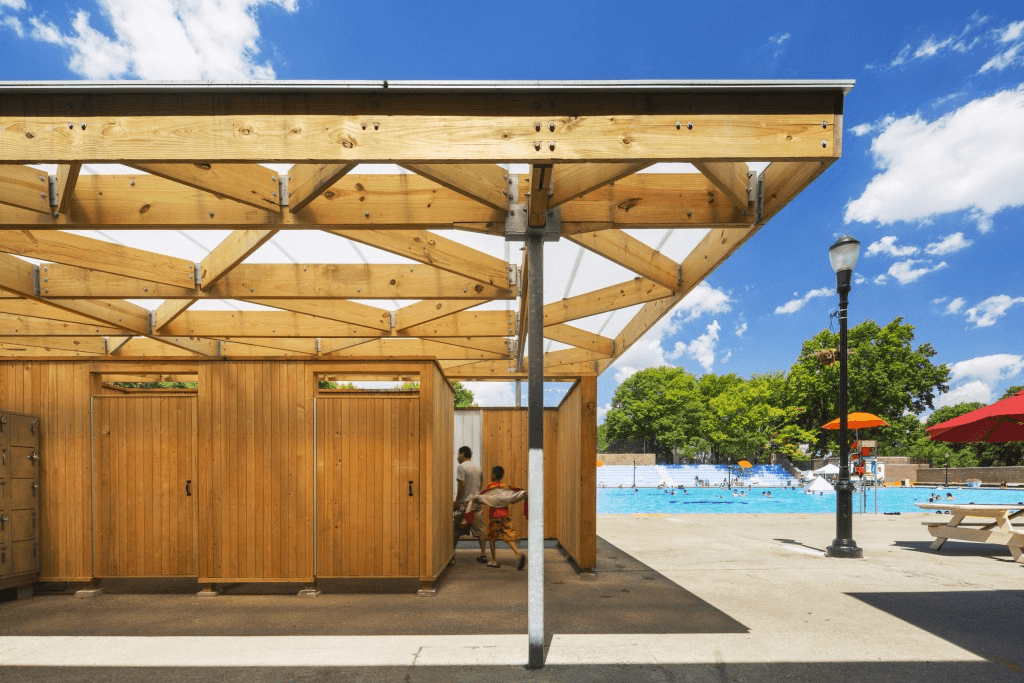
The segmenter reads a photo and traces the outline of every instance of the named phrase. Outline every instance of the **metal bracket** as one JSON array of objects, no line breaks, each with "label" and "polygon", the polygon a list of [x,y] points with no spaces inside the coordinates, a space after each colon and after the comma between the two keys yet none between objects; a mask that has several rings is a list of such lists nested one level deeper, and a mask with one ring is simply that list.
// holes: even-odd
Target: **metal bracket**
[{"label": "metal bracket", "polygon": [[510,207],[518,201],[519,193],[519,177],[510,173],[506,177],[508,188],[506,195],[508,199]]},{"label": "metal bracket", "polygon": [[677,286],[681,287],[683,283],[683,273],[682,264],[677,265]]},{"label": "metal bracket", "polygon": [[507,339],[508,346],[508,350],[511,357],[514,358],[517,356],[518,347],[518,343],[519,343],[517,339]]},{"label": "metal bracket", "polygon": [[528,234],[542,234],[545,242],[559,241],[561,233],[561,213],[560,208],[548,209],[546,225],[542,228],[531,228],[528,224],[528,205],[512,203],[509,207],[505,220],[505,241],[525,241]]},{"label": "metal bracket", "polygon": [[202,280],[201,263],[196,262],[194,265],[194,283],[196,287],[201,288]]},{"label": "metal bracket", "polygon": [[755,216],[754,225],[761,225],[763,221],[763,199],[764,183],[763,174],[752,175],[752,189],[748,189],[748,196],[753,193],[751,200],[755,205]]},{"label": "metal bracket", "polygon": [[152,335],[155,328],[156,311],[151,309],[148,313],[148,334]]},{"label": "metal bracket", "polygon": [[41,296],[41,283],[40,268],[38,265],[34,265],[34,294],[37,298]]},{"label": "metal bracket", "polygon": [[48,183],[49,203],[51,207],[58,207],[60,203],[58,179],[56,175],[49,174],[48,177]]},{"label": "metal bracket", "polygon": [[316,353],[317,355],[321,355],[322,351],[322,339],[320,338],[316,338],[315,341],[315,347]]},{"label": "metal bracket", "polygon": [[397,314],[395,311],[391,311],[389,314],[390,329],[395,329],[397,326]]},{"label": "metal bracket", "polygon": [[518,267],[514,264],[511,263],[507,264],[508,276],[508,283],[509,289],[516,289],[518,282],[518,278],[519,272]]},{"label": "metal bracket", "polygon": [[278,177],[279,193],[278,191],[279,200],[280,207],[288,207],[290,199],[289,194],[289,182],[290,176],[279,173]]}]

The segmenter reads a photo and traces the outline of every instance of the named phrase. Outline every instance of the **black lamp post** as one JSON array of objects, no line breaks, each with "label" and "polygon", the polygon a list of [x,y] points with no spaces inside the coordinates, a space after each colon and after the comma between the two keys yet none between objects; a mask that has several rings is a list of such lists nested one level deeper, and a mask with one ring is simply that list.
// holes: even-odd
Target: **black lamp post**
[{"label": "black lamp post", "polygon": [[836,485],[836,537],[826,551],[827,557],[858,558],[863,557],[863,550],[857,546],[852,536],[852,493],[854,488],[850,479],[848,431],[848,368],[847,309],[853,269],[858,259],[860,242],[851,236],[843,235],[829,248],[829,259],[837,278],[837,291],[840,297],[839,314],[840,339],[839,354],[840,369],[838,406],[839,414],[839,441],[840,457],[838,481]]},{"label": "black lamp post", "polygon": [[948,487],[948,477],[949,461],[949,457],[947,454],[945,457],[945,464],[944,462],[945,470],[945,486]]}]

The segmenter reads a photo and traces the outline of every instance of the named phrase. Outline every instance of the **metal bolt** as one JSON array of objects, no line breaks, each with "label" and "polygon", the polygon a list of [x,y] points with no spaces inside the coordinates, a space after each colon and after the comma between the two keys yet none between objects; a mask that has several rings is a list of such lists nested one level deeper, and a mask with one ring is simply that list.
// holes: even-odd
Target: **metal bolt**
[{"label": "metal bolt", "polygon": [[215,215],[213,211],[210,211],[209,213],[209,217],[212,218],[214,218],[214,214]]},{"label": "metal bolt", "polygon": [[144,292],[148,293],[148,287],[144,287],[143,290]]},{"label": "metal bolt", "polygon": [[271,178],[270,178],[272,182],[277,182],[277,177],[275,176],[271,176]]},{"label": "metal bolt", "polygon": [[693,126],[692,120],[691,122],[687,122],[687,126],[688,130],[692,130]]},{"label": "metal bolt", "polygon": [[46,180],[47,180],[45,176],[37,176],[37,179],[41,182],[46,182]]},{"label": "metal bolt", "polygon": [[687,210],[687,215],[688,217],[692,217],[693,213],[693,211],[691,210]]},{"label": "metal bolt", "polygon": [[827,128],[827,121],[824,121],[824,119],[821,123],[822,128],[825,129]]},{"label": "metal bolt", "polygon": [[277,193],[275,192],[271,192],[272,196],[276,197],[277,195]]},{"label": "metal bolt", "polygon": [[83,122],[81,124],[81,129],[84,130],[86,129],[87,125],[87,123]]},{"label": "metal bolt", "polygon": [[361,129],[364,130],[366,129],[366,124],[364,123],[361,124]]},{"label": "metal bolt", "polygon": [[39,193],[40,198],[45,198],[48,196],[44,193]]},{"label": "metal bolt", "polygon": [[369,218],[370,216],[370,212],[366,211],[368,212],[364,212],[364,217]]},{"label": "metal bolt", "polygon": [[68,129],[73,129],[74,125],[73,123],[69,122],[67,125]]},{"label": "metal bolt", "polygon": [[541,143],[538,141],[534,143],[534,147],[536,151],[539,151],[541,146]]},{"label": "metal bolt", "polygon": [[46,288],[45,287],[44,292],[48,293],[50,291],[48,290],[50,289]]},{"label": "metal bolt", "polygon": [[379,124],[378,122],[374,122],[373,125],[374,130],[378,130],[379,128]]},{"label": "metal bolt", "polygon": [[515,216],[515,210],[510,210],[509,213],[510,216]]},{"label": "metal bolt", "polygon": [[826,140],[822,140],[821,143],[822,148],[826,148],[827,146],[827,142]]},{"label": "metal bolt", "polygon": [[550,151],[554,151],[556,147],[556,143],[553,141],[549,143],[549,149]]},{"label": "metal bolt", "polygon": [[534,123],[535,131],[539,132],[541,128],[541,124],[539,121]]},{"label": "metal bolt", "polygon": [[129,181],[130,186],[134,187],[135,183],[135,179],[134,178],[130,178]]},{"label": "metal bolt", "polygon": [[682,126],[681,122],[677,121],[675,124],[676,129],[679,130],[680,130]]},{"label": "metal bolt", "polygon": [[361,288],[357,288],[356,291],[358,293],[362,292],[361,291]]},{"label": "metal bolt", "polygon": [[555,123],[553,122],[549,122],[549,130],[550,132],[554,132],[555,130]]}]

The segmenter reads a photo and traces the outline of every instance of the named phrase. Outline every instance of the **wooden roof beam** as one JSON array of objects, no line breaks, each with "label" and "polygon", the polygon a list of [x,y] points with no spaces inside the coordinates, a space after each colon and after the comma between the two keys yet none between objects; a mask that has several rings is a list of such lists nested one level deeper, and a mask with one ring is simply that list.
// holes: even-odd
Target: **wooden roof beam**
[{"label": "wooden roof beam", "polygon": [[407,328],[422,324],[480,305],[482,301],[472,300],[425,300],[404,306],[395,311],[396,321],[396,327]]},{"label": "wooden roof beam", "polygon": [[598,353],[603,357],[612,356],[614,347],[614,343],[612,339],[565,324],[557,324],[544,327],[544,336],[549,339],[574,346],[578,348]]},{"label": "wooden roof beam", "polygon": [[58,263],[62,263],[119,275],[153,281],[184,288],[194,287],[194,264],[188,261],[122,245],[60,231],[0,230],[0,251]]},{"label": "wooden roof beam", "polygon": [[[710,109],[687,117],[692,126],[680,126],[680,113],[640,114],[624,110],[609,116],[560,116],[552,130],[535,131],[535,114],[515,116],[483,113],[471,116],[424,113],[381,116],[368,128],[364,115],[339,113],[284,114],[247,109],[234,116],[222,112],[189,111],[186,103],[173,115],[143,112],[144,101],[117,116],[118,126],[109,126],[110,116],[78,112],[76,117],[84,126],[68,135],[66,117],[53,115],[55,104],[12,114],[9,106],[0,116],[0,150],[6,163],[32,163],[42,159],[51,163],[205,163],[214,164],[260,162],[334,164],[342,151],[346,163],[438,164],[600,162],[675,162],[696,159],[715,160],[779,159],[808,160],[840,156],[835,98],[823,96],[818,111],[787,113],[781,95],[776,93],[775,110],[758,110],[736,98],[731,111]],[[698,112],[700,104],[694,99],[678,111]],[[175,143],[167,145],[168,134],[173,132]]]},{"label": "wooden roof beam", "polygon": [[278,174],[270,168],[256,164],[234,164],[197,162],[193,163],[127,163],[132,168],[206,192],[223,197],[276,214],[281,211]]},{"label": "wooden roof beam", "polygon": [[[91,229],[291,229],[383,230],[466,229],[503,235],[506,212],[498,211],[415,175],[367,175],[349,175],[331,188],[331,196],[324,195],[296,214],[277,215],[151,176],[139,176],[132,185],[124,176],[81,176],[68,214],[52,216],[0,204],[0,227],[37,230],[58,228]],[[560,206],[563,234],[607,228],[721,227],[744,227],[754,222],[752,212],[738,208],[718,187],[700,173],[671,174],[637,173],[592,191]]]},{"label": "wooden roof beam", "polygon": [[59,164],[57,170],[57,188],[56,186],[58,204],[55,210],[62,215],[67,212],[74,196],[77,183],[80,173],[81,167],[81,163],[71,163],[69,164]]},{"label": "wooden roof beam", "polygon": [[614,229],[566,235],[566,238],[601,256],[673,291],[678,291],[682,287],[680,266],[673,260],[625,232]]},{"label": "wooden roof beam", "polygon": [[[79,314],[107,326],[135,334],[157,339],[149,330],[149,311],[137,305],[122,301],[98,300],[93,301],[71,299],[49,300],[41,298],[35,291],[36,267],[16,257],[0,253],[0,288],[27,298]],[[158,340],[166,344],[207,356],[217,355],[216,343],[203,340],[196,340],[174,337],[165,338],[161,336]]]},{"label": "wooden roof beam", "polygon": [[295,213],[303,209],[356,167],[357,163],[327,164],[310,164],[300,163],[292,166],[288,173],[289,179],[289,212]]},{"label": "wooden roof beam", "polygon": [[504,212],[508,210],[509,203],[516,200],[510,194],[510,178],[508,172],[500,166],[492,164],[402,164],[402,167],[493,209]]},{"label": "wooden roof beam", "polygon": [[628,281],[544,305],[544,325],[547,326],[579,319],[642,303],[673,296],[673,292],[652,281],[639,277]]},{"label": "wooden roof beam", "polygon": [[319,317],[334,321],[371,328],[386,333],[391,333],[390,312],[383,309],[347,300],[295,299],[242,299],[243,301],[275,308]]},{"label": "wooden roof beam", "polygon": [[0,164],[0,203],[33,212],[47,215],[51,213],[49,198],[49,183],[47,173],[27,166]]},{"label": "wooden roof beam", "polygon": [[554,208],[572,200],[638,172],[652,165],[646,161],[637,163],[587,163],[559,164],[554,167],[553,192],[549,202],[549,207]]},{"label": "wooden roof beam", "polygon": [[742,210],[747,210],[751,207],[753,198],[748,192],[750,185],[750,173],[748,165],[744,162],[722,162],[692,161],[693,165],[718,188],[724,193],[726,197]]},{"label": "wooden roof beam", "polygon": [[425,230],[410,231],[406,230],[373,231],[363,230],[329,230],[327,232],[457,274],[463,275],[494,286],[509,289],[509,268],[505,261],[442,236]]}]

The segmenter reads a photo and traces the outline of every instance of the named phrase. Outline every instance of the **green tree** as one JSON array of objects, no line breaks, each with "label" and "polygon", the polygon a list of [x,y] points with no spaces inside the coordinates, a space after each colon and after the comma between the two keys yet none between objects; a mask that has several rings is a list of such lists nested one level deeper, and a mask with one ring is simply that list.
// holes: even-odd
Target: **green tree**
[{"label": "green tree", "polygon": [[[454,408],[466,408],[475,406],[475,397],[472,391],[468,389],[458,381],[451,381],[452,386],[455,391],[454,398]],[[407,381],[398,388],[401,390],[414,390],[418,391],[420,386],[419,382]]]},{"label": "green tree", "polygon": [[616,390],[604,423],[609,439],[640,439],[647,449],[655,452],[663,461],[685,449],[699,436],[703,404],[695,378],[681,368],[663,366],[639,371],[623,382]]},{"label": "green tree", "polygon": [[[907,415],[918,415],[932,408],[936,396],[948,391],[949,369],[945,364],[935,365],[930,360],[937,352],[928,342],[914,348],[914,327],[899,317],[883,327],[870,320],[849,329],[849,393],[848,410],[874,413],[893,425],[871,433],[874,437],[889,443],[907,442],[910,423],[900,419]],[[803,344],[801,355],[790,369],[786,390],[786,404],[803,408],[796,423],[801,427],[818,434],[818,449],[837,449],[836,431],[820,430],[820,426],[837,416],[839,362],[829,363],[828,350],[839,348],[838,334],[823,330]]]},{"label": "green tree", "polygon": [[603,423],[597,427],[597,449],[598,453],[607,453],[610,445],[610,440],[607,433],[608,429],[607,424]]}]

